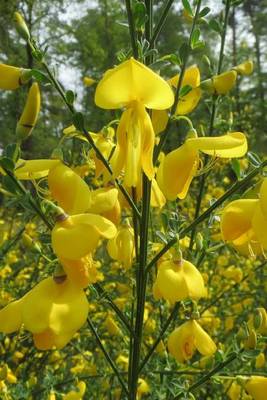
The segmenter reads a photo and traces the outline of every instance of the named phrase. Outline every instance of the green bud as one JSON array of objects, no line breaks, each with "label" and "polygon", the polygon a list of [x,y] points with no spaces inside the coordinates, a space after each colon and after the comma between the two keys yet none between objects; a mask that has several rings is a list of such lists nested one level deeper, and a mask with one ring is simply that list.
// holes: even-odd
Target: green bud
[{"label": "green bud", "polygon": [[253,318],[253,324],[256,330],[257,330],[262,326],[263,318],[262,314],[259,309],[256,309],[256,313]]},{"label": "green bud", "polygon": [[203,248],[203,237],[200,232],[198,232],[195,239],[196,247],[198,251],[201,251]]}]

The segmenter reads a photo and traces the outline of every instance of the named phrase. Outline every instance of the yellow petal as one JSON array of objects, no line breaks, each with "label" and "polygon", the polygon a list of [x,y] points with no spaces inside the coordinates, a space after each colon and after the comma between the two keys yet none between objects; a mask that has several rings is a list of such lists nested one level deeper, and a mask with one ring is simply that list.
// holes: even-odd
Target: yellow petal
[{"label": "yellow petal", "polygon": [[152,113],[152,123],[154,131],[156,135],[164,131],[167,125],[168,119],[169,117],[167,111],[163,110],[153,110]]},{"label": "yellow petal", "polygon": [[239,244],[242,244],[250,239],[252,234],[252,218],[255,212],[256,205],[258,204],[258,200],[254,199],[239,199],[241,200],[236,200],[227,205],[224,209],[221,218],[221,230],[224,241],[228,241],[239,240]]},{"label": "yellow petal", "polygon": [[29,74],[28,79],[24,80],[23,78],[23,74],[26,75],[31,72],[28,70],[8,65],[4,64],[0,64],[0,89],[9,90],[15,90],[30,79],[30,75]]},{"label": "yellow petal", "polygon": [[48,176],[48,185],[53,199],[57,201],[60,207],[61,207],[69,214],[78,214],[87,211],[90,205],[91,197],[91,193],[89,188],[85,181],[77,174],[70,168],[63,164],[59,162],[54,168],[50,169]]},{"label": "yellow petal", "polygon": [[38,83],[34,82],[29,90],[25,106],[24,107],[23,112],[17,124],[16,130],[16,134],[18,138],[24,139],[31,134],[32,131],[36,124],[40,109],[41,99]]},{"label": "yellow petal", "polygon": [[47,176],[49,172],[50,169],[54,167],[62,161],[58,160],[48,160],[44,159],[36,160],[25,160],[19,159],[16,165],[15,174],[18,179],[23,180],[39,179]]},{"label": "yellow petal", "polygon": [[173,104],[174,98],[173,93],[167,82],[166,82],[158,75],[141,63],[132,58],[111,70],[108,70],[97,86],[95,96],[95,104],[102,108],[109,109],[121,108],[135,101],[139,101],[148,108],[155,109],[167,109]]},{"label": "yellow petal", "polygon": [[157,207],[161,209],[166,203],[166,201],[165,197],[160,189],[156,180],[154,179],[152,179],[151,196],[151,207]]},{"label": "yellow petal", "polygon": [[251,376],[251,377],[245,385],[245,389],[253,398],[253,400],[264,400],[266,399],[267,387],[267,377],[265,376]]},{"label": "yellow petal", "polygon": [[109,239],[115,236],[116,232],[116,228],[114,224],[105,218],[101,216],[93,214],[80,214],[76,215],[73,215],[62,222],[58,222],[52,230],[52,246],[55,253],[61,258],[71,259],[72,260],[79,259],[93,252],[97,247],[100,236]]},{"label": "yellow petal", "polygon": [[176,110],[176,114],[179,115],[184,115],[188,114],[194,110],[198,104],[200,100],[201,96],[201,89],[199,88],[194,88],[196,89],[192,89],[189,93],[184,96],[179,98],[179,101]]},{"label": "yellow petal", "polygon": [[161,162],[157,174],[157,182],[160,188],[165,196],[168,200],[175,200],[177,197],[181,199],[185,198],[192,180],[197,170],[199,164],[199,160],[198,151],[188,146],[186,141],[182,146],[166,155]]},{"label": "yellow petal", "polygon": [[190,298],[194,299],[198,299],[206,296],[206,290],[204,286],[204,282],[202,277],[200,273],[193,264],[185,260],[176,263],[172,261],[168,260],[162,262],[159,267],[156,282],[156,286],[164,299],[168,300],[172,303]]},{"label": "yellow petal", "polygon": [[51,311],[49,317],[49,327],[55,335],[60,335],[74,332],[80,329],[85,322],[87,317],[89,305],[85,294],[83,290],[77,286],[72,283],[68,278],[63,283],[59,284],[54,283],[56,286],[55,294],[53,298],[53,303]]},{"label": "yellow petal", "polygon": [[33,333],[40,333],[45,330],[49,327],[49,316],[52,309],[53,300],[55,293],[56,288],[54,283],[53,278],[50,277],[45,279],[40,282],[32,289],[25,295],[23,303],[22,312],[22,318],[24,325],[26,329]]},{"label": "yellow petal", "polygon": [[232,89],[235,84],[237,75],[236,71],[232,70],[223,73],[212,78],[214,87],[217,94],[226,94]]},{"label": "yellow petal", "polygon": [[255,207],[255,211],[252,218],[252,228],[254,231],[257,239],[260,244],[262,245],[263,249],[267,249],[267,228],[266,230],[267,223],[267,219],[262,212],[262,211],[259,201]]},{"label": "yellow petal", "polygon": [[119,189],[106,187],[104,188],[97,189],[91,192],[91,200],[90,207],[86,211],[92,213],[97,214],[101,214],[106,212],[109,211],[114,208],[118,199],[118,190]]},{"label": "yellow petal", "polygon": [[192,326],[193,332],[195,339],[195,344],[197,349],[202,355],[209,356],[215,353],[217,348],[216,344],[214,342],[210,337],[203,329],[194,319],[192,322]]},{"label": "yellow petal", "polygon": [[175,357],[178,362],[182,363],[186,360],[190,359],[193,355],[195,351],[195,339],[193,333],[192,325],[192,321],[188,321],[177,328],[171,333],[168,339],[168,348],[171,355]]},{"label": "yellow petal", "polygon": [[22,304],[23,300],[21,299],[12,302],[0,310],[0,331],[6,334],[8,334],[16,331],[19,330],[22,324],[22,314],[21,316]]},{"label": "yellow petal", "polygon": [[[200,72],[197,66],[193,65],[186,69],[185,73],[183,78],[181,87],[188,85],[189,85],[193,88],[195,88],[199,86],[200,84]],[[178,82],[179,78],[179,75],[175,75],[174,77],[168,80],[168,83],[175,87],[177,87]]]},{"label": "yellow petal", "polygon": [[225,135],[218,137],[205,137],[193,138],[187,139],[186,143],[191,147],[197,150],[200,150],[206,154],[211,155],[215,157],[226,158],[241,157],[245,155],[247,151],[247,142],[246,138],[244,134],[240,132],[232,132]]},{"label": "yellow petal", "polygon": [[264,179],[261,185],[259,193],[259,197],[261,209],[263,214],[264,214],[265,218],[267,218],[267,178],[264,178]]},{"label": "yellow petal", "polygon": [[240,64],[233,68],[240,74],[243,75],[248,75],[252,74],[253,70],[253,61],[249,60],[245,62],[241,64]]}]

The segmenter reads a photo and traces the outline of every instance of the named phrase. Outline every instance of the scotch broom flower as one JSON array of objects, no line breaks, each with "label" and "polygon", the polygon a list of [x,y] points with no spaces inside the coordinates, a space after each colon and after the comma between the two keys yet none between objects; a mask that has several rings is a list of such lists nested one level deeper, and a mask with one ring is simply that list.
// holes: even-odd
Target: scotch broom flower
[{"label": "scotch broom flower", "polygon": [[[199,70],[197,66],[192,66],[186,69],[182,82],[181,87],[182,90],[185,86],[191,86],[191,91],[185,95],[179,98],[178,104],[174,115],[185,115],[191,113],[197,106],[201,97],[200,80],[200,74]],[[164,110],[153,110],[152,115],[152,121],[155,132],[157,134],[165,130],[168,120],[168,113]],[[176,75],[167,81],[169,84],[175,88],[177,88],[178,83],[179,79],[179,75]]]},{"label": "scotch broom flower", "polygon": [[60,258],[72,260],[76,260],[86,256],[89,254],[93,253],[96,248],[101,237],[108,239],[113,238],[116,234],[116,229],[115,225],[104,217],[95,214],[91,214],[80,214],[69,216],[62,215],[62,220],[57,222],[52,231],[52,247],[56,255]]},{"label": "scotch broom flower", "polygon": [[210,356],[215,353],[216,349],[216,345],[207,333],[201,327],[196,320],[190,320],[174,330],[170,335],[168,341],[168,348],[171,355],[180,363],[191,359],[197,349],[203,356]]},{"label": "scotch broom flower", "polygon": [[8,65],[4,64],[0,64],[0,89],[9,90],[14,90],[18,88],[22,85],[28,82],[31,78],[31,70],[29,69],[25,69]]},{"label": "scotch broom flower", "polygon": [[245,135],[240,132],[232,132],[219,137],[202,137],[188,138],[183,145],[169,153],[162,159],[157,174],[157,181],[161,190],[168,200],[175,200],[177,196],[180,200],[185,198],[192,180],[196,174],[199,164],[199,151],[214,157],[223,158],[234,158],[244,156],[247,150],[247,141]]},{"label": "scotch broom flower", "polygon": [[115,151],[111,159],[114,177],[118,176],[124,168],[124,182],[126,186],[137,186],[141,171],[145,173],[149,179],[153,179],[154,173],[152,158],[154,143],[154,132],[152,124],[146,108],[155,109],[167,109],[172,105],[174,98],[172,91],[168,84],[159,76],[147,67],[134,59],[131,58],[113,69],[106,72],[104,76],[98,84],[95,95],[95,101],[98,106],[105,109],[115,109],[126,107],[121,117],[117,132],[117,143]]},{"label": "scotch broom flower", "polygon": [[245,385],[245,389],[253,398],[253,400],[264,400],[266,399],[267,387],[267,377],[265,376],[251,376],[249,380],[247,381]]},{"label": "scotch broom flower", "polygon": [[40,105],[41,101],[40,93],[38,83],[34,82],[31,87],[28,94],[26,103],[22,114],[17,124],[16,130],[16,134],[19,139],[23,140],[28,137],[31,133],[36,124],[40,109]]},{"label": "scotch broom flower", "polygon": [[53,199],[54,199],[58,202],[59,206],[63,208],[66,213],[71,214],[77,214],[82,213],[88,210],[90,206],[91,200],[91,192],[88,186],[84,180],[76,173],[73,170],[62,163],[58,163],[53,166],[49,171],[48,176],[48,185]]},{"label": "scotch broom flower", "polygon": [[153,289],[154,295],[157,298],[163,298],[171,303],[173,303],[190,298],[196,300],[202,297],[207,297],[207,291],[204,285],[204,281],[201,274],[193,264],[185,260],[174,261],[176,260],[166,260],[159,264],[157,276]]},{"label": "scotch broom flower", "polygon": [[234,67],[234,71],[235,70],[241,75],[248,75],[252,74],[253,70],[253,61],[249,60],[245,62],[238,65]]},{"label": "scotch broom flower", "polygon": [[235,70],[231,70],[229,71],[223,72],[222,74],[213,76],[211,78],[201,82],[201,88],[212,94],[223,95],[227,94],[234,86],[236,81],[237,76],[237,72]]},{"label": "scotch broom flower", "polygon": [[65,346],[71,339],[77,330],[79,330],[85,322],[87,317],[89,305],[85,294],[82,289],[75,285],[68,279],[60,283],[56,283],[52,277],[48,277],[39,283],[25,295],[20,299],[13,302],[8,305],[0,311],[0,330],[4,333],[11,333],[20,329],[23,323],[24,328],[32,333],[34,342],[36,347],[41,350],[51,349],[55,347],[59,349]]},{"label": "scotch broom flower", "polygon": [[133,230],[130,226],[126,225],[119,228],[115,237],[109,240],[107,246],[107,250],[111,258],[115,260],[119,261],[123,264],[126,269],[130,268],[132,265],[134,254],[134,235]]}]

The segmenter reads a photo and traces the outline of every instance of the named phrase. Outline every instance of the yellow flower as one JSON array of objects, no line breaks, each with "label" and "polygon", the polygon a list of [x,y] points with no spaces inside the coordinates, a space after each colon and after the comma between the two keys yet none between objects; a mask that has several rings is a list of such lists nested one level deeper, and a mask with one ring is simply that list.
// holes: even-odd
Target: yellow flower
[{"label": "yellow flower", "polygon": [[73,283],[82,288],[87,288],[88,284],[97,282],[99,276],[96,263],[93,259],[91,253],[79,259],[73,260],[63,258],[59,258],[60,264],[62,265],[65,272],[67,276]]},{"label": "yellow flower", "polygon": [[160,263],[156,280],[153,288],[154,294],[156,298],[163,298],[173,303],[189,298],[194,299],[198,299],[202,297],[206,297],[207,293],[202,276],[195,266],[188,261],[184,260],[175,261],[167,260]]},{"label": "yellow flower", "polygon": [[75,390],[70,391],[70,392],[63,396],[63,400],[79,400],[83,399],[83,398],[85,394],[86,389],[86,385],[84,381],[80,381],[79,383],[78,381],[77,387],[78,391],[73,391]]},{"label": "yellow flower", "polygon": [[14,90],[26,83],[30,80],[31,76],[31,70],[27,69],[20,68],[4,64],[0,64],[0,89],[9,90]]},{"label": "yellow flower", "polygon": [[20,299],[13,302],[0,311],[0,330],[4,333],[11,333],[20,329],[23,323],[24,328],[32,333],[35,345],[38,349],[45,350],[55,347],[59,349],[65,346],[71,339],[77,330],[79,330],[86,320],[88,311],[88,302],[86,296],[81,288],[73,284],[70,280],[66,279],[61,283],[56,283],[53,278],[49,277],[40,282]]},{"label": "yellow flower", "polygon": [[[187,114],[191,112],[195,109],[198,104],[201,97],[201,89],[199,88],[200,82],[200,74],[199,70],[197,66],[190,66],[185,72],[182,82],[181,89],[185,86],[189,85],[193,88],[189,93],[179,99],[175,115],[183,115]],[[177,87],[179,79],[179,75],[176,75],[168,81],[172,86]]]},{"label": "yellow flower", "polygon": [[98,106],[105,109],[115,109],[126,107],[126,109],[123,113],[117,131],[117,145],[111,160],[115,178],[124,168],[124,182],[126,186],[136,186],[142,169],[149,179],[152,179],[154,172],[152,159],[154,143],[154,132],[152,124],[146,108],[155,109],[167,109],[172,105],[174,98],[172,91],[168,84],[159,76],[147,67],[139,62],[131,58],[113,69],[107,71],[97,86],[95,96],[95,101]]},{"label": "yellow flower", "polygon": [[215,353],[216,349],[216,345],[210,337],[201,327],[195,320],[190,320],[174,330],[169,337],[168,342],[168,348],[171,355],[174,356],[177,361],[181,363],[192,358],[196,349],[203,355],[210,356]]},{"label": "yellow flower", "polygon": [[26,23],[24,19],[20,13],[18,12],[14,12],[14,18],[15,26],[18,32],[21,36],[21,37],[25,39],[26,41],[30,39],[30,33]]},{"label": "yellow flower", "polygon": [[167,154],[162,160],[159,167],[157,175],[157,181],[161,190],[168,200],[175,200],[176,197],[183,199],[186,197],[190,184],[196,173],[199,165],[199,151],[214,157],[225,158],[232,158],[241,157],[247,152],[247,141],[245,135],[240,132],[232,132],[219,137],[202,137],[188,138],[183,145]]},{"label": "yellow flower", "polygon": [[40,179],[48,176],[50,169],[54,168],[57,165],[61,163],[61,161],[59,160],[49,160],[45,159],[33,160],[27,160],[19,159],[16,165],[15,172],[16,177],[21,180],[27,180]]},{"label": "yellow flower", "polygon": [[134,252],[135,247],[134,246],[134,235],[133,230],[130,226],[126,225],[119,228],[115,237],[109,240],[107,246],[107,250],[111,258],[115,260],[120,261],[124,266],[127,269],[131,267],[133,262]]},{"label": "yellow flower", "polygon": [[253,400],[264,400],[266,399],[267,387],[267,377],[263,376],[251,376],[251,377],[245,385],[245,389],[253,398]]},{"label": "yellow flower", "polygon": [[258,355],[255,360],[255,367],[258,368],[263,368],[265,365],[265,356],[263,352],[259,354]]},{"label": "yellow flower", "polygon": [[148,384],[144,379],[140,378],[138,380],[137,396],[137,400],[140,400],[144,394],[148,394],[150,392],[150,388]]},{"label": "yellow flower", "polygon": [[36,124],[40,109],[40,105],[41,101],[40,93],[38,83],[34,82],[31,87],[28,94],[26,103],[22,114],[17,124],[16,130],[16,134],[18,138],[23,140],[28,137],[31,133]]},{"label": "yellow flower", "polygon": [[90,206],[91,198],[91,193],[89,188],[85,181],[76,173],[73,170],[62,163],[58,163],[49,170],[48,177],[48,185],[53,199],[54,199],[58,202],[59,206],[63,208],[68,214],[77,214],[82,213],[88,210]]},{"label": "yellow flower", "polygon": [[[188,114],[194,110],[197,106],[201,97],[200,80],[200,74],[199,70],[197,66],[190,66],[185,72],[181,85],[181,89],[186,86],[191,86],[191,91],[184,96],[179,98],[179,101],[176,110],[175,115],[184,115]],[[163,110],[153,110],[152,115],[152,121],[155,132],[157,134],[165,130],[168,120],[168,113]],[[179,79],[179,75],[175,75],[175,76],[168,80],[168,83],[176,88],[178,84]]]},{"label": "yellow flower", "polygon": [[71,216],[63,216],[62,221],[57,222],[52,231],[52,246],[55,253],[59,258],[73,260],[80,259],[92,253],[96,248],[101,237],[109,239],[113,238],[116,234],[116,229],[115,225],[104,217],[94,214],[79,214]]},{"label": "yellow flower", "polygon": [[114,335],[116,336],[121,334],[121,331],[113,317],[110,315],[109,314],[105,320],[104,324],[107,330],[110,335]]},{"label": "yellow flower", "polygon": [[249,60],[236,66],[234,68],[237,72],[238,73],[242,75],[250,75],[253,71],[253,61]]},{"label": "yellow flower", "polygon": [[118,199],[118,189],[111,186],[103,187],[95,190],[91,192],[91,198],[90,207],[86,211],[91,213],[100,214],[111,221],[116,224],[119,222],[121,213],[119,200]]},{"label": "yellow flower", "polygon": [[216,94],[226,94],[232,89],[235,84],[237,75],[236,71],[232,70],[231,71],[227,71],[219,75],[215,76],[212,78],[213,82],[213,86]]}]

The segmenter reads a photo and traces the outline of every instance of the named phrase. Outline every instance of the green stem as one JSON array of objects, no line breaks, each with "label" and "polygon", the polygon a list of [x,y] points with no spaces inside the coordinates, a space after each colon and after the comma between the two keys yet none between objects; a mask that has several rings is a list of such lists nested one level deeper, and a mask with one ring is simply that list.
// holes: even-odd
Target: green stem
[{"label": "green stem", "polygon": [[100,297],[106,299],[111,309],[115,312],[118,317],[123,323],[128,330],[133,336],[132,326],[131,328],[130,322],[128,319],[116,305],[112,300],[109,295],[102,287],[99,283],[94,283],[93,285],[97,292]]},{"label": "green stem", "polygon": [[[257,167],[252,171],[242,180],[237,182],[222,196],[215,202],[204,212],[198,217],[190,224],[179,232],[179,238],[181,239],[199,224],[209,217],[212,212],[222,204],[226,200],[232,195],[238,191],[246,187],[246,186],[250,181],[252,179],[259,174],[264,167],[267,166],[267,160],[266,160],[258,167]],[[172,238],[163,248],[149,263],[146,268],[147,274],[153,266],[177,241],[177,238]]]},{"label": "green stem", "polygon": [[121,385],[123,390],[126,394],[128,397],[128,390],[124,381],[122,377],[115,364],[111,358],[109,354],[106,350],[94,326],[89,317],[88,316],[87,320],[89,327],[93,334],[95,338],[98,345],[102,351],[105,357],[111,368],[117,377]]},{"label": "green stem", "polygon": [[179,307],[179,303],[176,303],[171,313],[163,326],[161,331],[158,337],[143,360],[139,368],[139,375],[153,354],[158,345],[162,339],[171,322],[174,320],[177,315]]},{"label": "green stem", "polygon": [[143,176],[143,185],[142,208],[142,215],[140,227],[140,252],[138,269],[137,274],[137,297],[135,315],[136,313],[135,326],[135,336],[133,341],[132,358],[132,366],[131,375],[129,383],[129,389],[130,395],[129,400],[135,400],[136,396],[139,372],[139,366],[143,329],[144,311],[145,307],[146,291],[147,276],[145,273],[145,268],[147,261],[148,235],[149,216],[151,189],[151,180],[150,182],[144,173]]},{"label": "green stem", "polygon": [[[229,355],[227,359],[225,361],[221,362],[216,366],[208,373],[202,377],[192,385],[189,388],[187,392],[188,393],[195,391],[198,388],[204,384],[213,376],[224,368],[238,358],[241,353],[245,350],[243,349],[242,348],[239,352],[235,352]],[[185,393],[180,393],[179,395],[173,398],[173,400],[177,400],[183,398],[184,394]]]},{"label": "green stem", "polygon": [[125,0],[125,2],[127,13],[129,28],[130,37],[131,41],[132,49],[134,58],[137,59],[138,59],[138,50],[136,36],[135,32],[135,27],[134,20],[131,7],[131,1],[129,0]]},{"label": "green stem", "polygon": [[[164,133],[161,134],[159,143],[154,152],[154,156],[153,158],[155,164],[157,160],[161,150],[166,141],[169,132],[172,119],[175,116],[176,112],[177,106],[179,102],[180,91],[182,87],[182,83],[188,59],[190,52],[188,51],[183,60],[176,90],[174,102],[172,108],[171,107],[170,117],[168,120],[166,128]],[[191,48],[191,44],[192,36],[194,32],[197,22],[202,0],[198,0],[196,8],[196,11],[193,19],[192,26],[190,34],[187,45]]]},{"label": "green stem", "polygon": [[165,3],[164,8],[157,24],[154,30],[152,37],[151,37],[149,49],[155,48],[154,47],[158,37],[162,30],[167,18],[169,11],[171,7],[174,2],[174,0],[167,0]]}]

